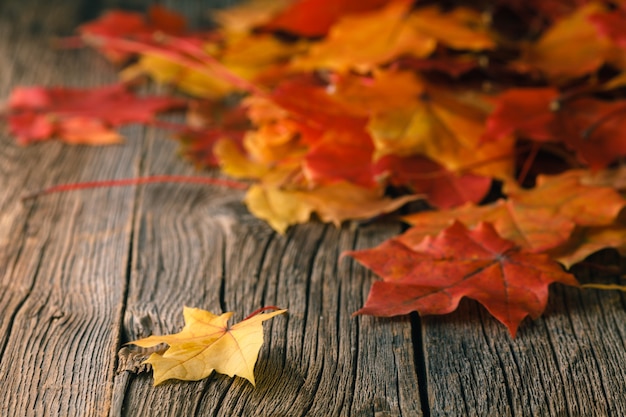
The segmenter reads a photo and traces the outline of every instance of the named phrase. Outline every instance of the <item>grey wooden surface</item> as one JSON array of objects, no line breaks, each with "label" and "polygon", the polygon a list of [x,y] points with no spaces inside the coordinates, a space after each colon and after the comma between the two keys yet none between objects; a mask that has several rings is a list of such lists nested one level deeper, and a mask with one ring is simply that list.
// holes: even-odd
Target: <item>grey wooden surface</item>
[{"label": "grey wooden surface", "polygon": [[[22,149],[4,132],[0,141],[0,416],[461,416],[626,416],[626,319],[624,295],[618,293],[555,288],[545,317],[523,324],[515,340],[474,302],[463,302],[457,312],[443,317],[382,319],[350,316],[362,305],[374,276],[350,260],[337,261],[342,250],[370,247],[399,232],[399,223],[372,224],[354,230],[312,223],[291,229],[285,236],[276,235],[267,225],[251,216],[241,204],[242,192],[198,185],[164,184],[78,191],[51,195],[21,203],[22,194],[54,184],[161,174],[199,175],[192,167],[176,155],[176,146],[164,132],[134,126],[122,129],[128,143],[112,147],[69,147],[53,141]],[[290,311],[266,323],[266,339],[256,367],[257,389],[241,379],[214,375],[202,382],[172,382],[153,388],[150,373],[133,373],[135,363],[121,347],[125,342],[153,333],[176,332],[182,327],[182,305],[204,308],[214,312],[233,311],[238,320],[262,305],[277,305]],[[53,51],[48,42],[52,36],[71,34],[77,23],[95,17],[103,9],[119,6],[142,8],[150,1],[82,1],[0,0],[0,96],[6,97],[13,86],[34,84],[92,86],[116,80],[115,69],[90,50]],[[190,1],[168,3],[200,21],[207,3]],[[214,171],[199,174],[218,177]]]}]

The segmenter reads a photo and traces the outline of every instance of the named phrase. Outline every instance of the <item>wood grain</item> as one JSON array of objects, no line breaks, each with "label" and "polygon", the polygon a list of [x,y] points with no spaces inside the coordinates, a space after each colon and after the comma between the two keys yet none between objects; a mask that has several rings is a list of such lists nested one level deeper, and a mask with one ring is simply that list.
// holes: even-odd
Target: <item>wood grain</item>
[{"label": "wood grain", "polygon": [[[98,148],[68,147],[55,143],[47,143],[25,149],[16,146],[11,138],[3,134],[0,140],[0,252],[0,381],[1,385],[0,415],[12,416],[73,415],[104,415],[108,409],[112,392],[113,361],[118,347],[120,321],[126,285],[126,274],[135,194],[133,188],[101,190],[51,196],[22,203],[21,194],[58,183],[135,176],[141,146],[140,137],[123,147]],[[110,67],[90,53],[52,50],[49,41],[51,36],[71,33],[77,11],[70,1],[68,11],[44,1],[3,2],[0,8],[0,94],[6,98],[11,86],[26,84],[44,84],[95,85],[116,79]],[[138,129],[129,129],[125,133],[137,136]]]},{"label": "wood grain", "polygon": [[[200,307],[214,312],[234,311],[236,321],[263,305],[275,305],[289,309],[288,315],[275,318],[267,326],[266,342],[261,352],[256,370],[257,389],[243,380],[215,375],[205,381],[188,384],[173,383],[154,389],[149,375],[119,375],[116,392],[127,397],[115,415],[255,415],[266,416],[333,415],[373,415],[378,412],[409,416],[420,415],[416,376],[414,372],[410,322],[406,318],[390,322],[376,319],[350,317],[363,301],[372,276],[347,259],[339,262],[340,252],[358,247],[368,247],[397,232],[398,225],[371,226],[355,232],[317,224],[296,227],[284,236],[277,235],[264,223],[252,217],[241,205],[242,193],[238,191],[163,184],[147,187],[140,192],[134,231],[133,265],[125,321],[127,338],[132,339],[154,332],[174,332],[182,327],[182,305]],[[192,170],[175,155],[175,145],[156,136],[151,143],[145,160],[146,175],[161,170],[176,174],[191,174]]]},{"label": "wood grain", "polygon": [[531,415],[536,416],[621,416],[626,408],[626,399],[623,394],[623,384],[626,379],[626,313],[623,295],[618,293],[553,286],[549,305],[543,316],[538,320],[525,322],[514,341],[508,336],[504,327],[498,324],[481,308],[473,302],[463,302],[459,311],[445,317],[425,318],[423,325],[424,350],[428,353],[427,359],[430,412],[432,416],[474,415],[479,416]]},{"label": "wood grain", "polygon": [[[22,204],[21,195],[54,184],[161,174],[219,176],[217,172],[198,172],[176,154],[177,145],[163,132],[133,126],[122,130],[128,141],[124,146],[98,148],[66,146],[53,141],[22,149],[7,134],[0,134],[0,384],[0,416],[379,416],[625,416],[626,398],[622,393],[626,375],[626,304],[623,294],[555,287],[544,317],[524,324],[515,340],[478,305],[466,299],[455,313],[442,317],[381,319],[351,316],[362,304],[375,277],[350,259],[341,259],[342,251],[370,247],[401,231],[397,222],[340,228],[314,223],[291,228],[283,237],[249,214],[241,203],[243,192],[225,188],[180,184],[153,184],[135,187],[88,190],[45,196]],[[183,305],[208,309],[214,312],[234,311],[236,321],[264,304],[289,308],[289,314],[266,322],[265,340],[256,369],[257,388],[241,379],[216,375],[199,382],[170,382],[153,388],[150,372],[141,364],[142,352],[132,352],[124,343],[143,336],[178,331],[182,326]],[[12,87],[24,84],[95,85],[115,81],[115,69],[90,50],[53,51],[48,42],[51,36],[71,34],[75,25],[109,7],[123,6],[141,10],[150,0],[65,1],[23,0],[0,3],[0,96],[6,97]],[[202,22],[205,3],[188,0],[163,2]]]}]

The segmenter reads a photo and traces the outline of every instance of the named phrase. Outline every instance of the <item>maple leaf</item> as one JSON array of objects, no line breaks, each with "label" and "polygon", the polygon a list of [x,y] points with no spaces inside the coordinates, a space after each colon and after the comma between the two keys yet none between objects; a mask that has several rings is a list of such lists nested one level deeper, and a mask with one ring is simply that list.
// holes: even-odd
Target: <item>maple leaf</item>
[{"label": "maple leaf", "polygon": [[259,184],[253,184],[246,194],[244,201],[248,209],[256,217],[264,220],[276,231],[281,234],[284,234],[288,227],[295,224],[305,223],[309,220],[314,209],[311,205],[299,198],[296,192],[281,189],[275,186]]},{"label": "maple leaf", "polygon": [[403,219],[413,226],[397,239],[411,248],[417,245],[425,236],[437,234],[455,221],[459,221],[468,227],[474,227],[481,222],[489,222],[503,238],[513,241],[520,247],[533,252],[541,252],[560,245],[569,238],[576,225],[572,220],[561,216],[549,207],[538,207],[532,208],[517,204],[513,201],[501,199],[489,205],[481,206],[469,204],[449,210],[430,212],[423,212],[407,215]]},{"label": "maple leaf", "polygon": [[420,58],[424,58],[430,55],[440,43],[455,49],[468,50],[481,50],[494,48],[495,44],[481,27],[479,14],[467,9],[459,7],[449,12],[444,12],[437,7],[424,7],[411,11],[412,0],[395,0],[388,3],[383,9],[345,17],[332,26],[326,39],[312,46],[308,54],[293,61],[293,67],[299,70],[309,70],[317,68],[326,68],[341,72],[352,70],[364,73],[404,55]]},{"label": "maple leaf", "polygon": [[498,141],[487,142],[482,140],[488,111],[487,105],[483,103],[480,96],[447,91],[433,86],[425,87],[424,93],[414,99],[411,104],[400,107],[391,107],[372,116],[368,124],[368,129],[372,136],[378,156],[389,154],[406,156],[419,154],[429,158],[453,172],[466,171],[474,174],[505,179],[511,178],[513,167],[512,155],[514,141],[508,137],[500,137]]},{"label": "maple leaf", "polygon": [[462,205],[467,202],[478,203],[485,197],[489,190],[492,182],[491,178],[471,174],[457,175],[425,157],[421,156],[401,157],[394,155],[388,155],[379,159],[376,164],[376,169],[380,171],[382,176],[386,176],[390,184],[399,187],[409,187],[413,192],[426,195],[427,199],[433,206],[444,209]]},{"label": "maple leaf", "polygon": [[232,107],[219,103],[207,101],[191,101],[186,116],[188,129],[176,136],[181,142],[183,154],[201,166],[217,166],[219,161],[214,152],[217,142],[224,140],[236,144],[240,149],[246,131],[250,126],[249,120],[244,111],[241,107]]},{"label": "maple leaf", "polygon": [[144,348],[157,346],[162,343],[169,345],[168,349],[162,354],[154,353],[144,362],[152,365],[154,374],[154,384],[157,385],[169,379],[196,381],[207,377],[214,371],[231,376],[237,375],[246,379],[255,385],[254,368],[263,340],[263,331],[262,322],[288,310],[279,310],[268,313],[255,315],[233,325],[226,324],[234,313],[228,312],[218,316],[207,311],[195,308],[184,307],[183,315],[186,324],[180,333],[158,336],[154,335],[130,343]]},{"label": "maple leaf", "polygon": [[607,167],[610,163],[626,155],[626,101],[616,101],[610,102],[593,98],[580,98],[564,105],[559,111],[554,130],[559,132],[559,138],[571,149],[575,151],[579,159],[595,170]]},{"label": "maple leaf", "polygon": [[280,30],[304,36],[313,37],[324,36],[339,18],[346,15],[377,9],[389,2],[389,0],[336,0],[322,4],[317,0],[298,0],[293,3],[275,16],[264,25],[265,30]]},{"label": "maple leaf", "polygon": [[552,127],[556,119],[557,101],[561,93],[556,88],[550,87],[543,88],[512,88],[506,90],[494,99],[495,106],[486,122],[486,130],[481,140],[488,141],[497,140],[508,135],[513,134],[538,141],[545,141],[556,140]]},{"label": "maple leaf", "polygon": [[434,237],[426,237],[414,250],[393,239],[373,249],[349,252],[352,257],[382,277],[383,281],[374,283],[364,306],[355,314],[370,314],[380,316],[393,316],[418,311],[421,315],[444,314],[454,311],[463,296],[478,301],[497,319],[506,326],[513,337],[524,317],[538,318],[544,311],[548,297],[548,286],[555,282],[574,286],[578,285],[577,280],[546,255],[530,253],[519,249],[513,242],[501,238],[489,223],[481,223],[472,231],[457,222]]},{"label": "maple leaf", "polygon": [[[219,99],[233,92],[250,90],[251,82],[263,77],[265,83],[282,77],[280,67],[293,56],[305,50],[308,46],[305,41],[284,42],[270,34],[252,34],[226,33],[211,40],[199,38],[167,38],[157,45],[145,44],[140,43],[134,46],[140,56],[136,63],[124,69],[121,74],[123,79],[132,80],[144,75],[148,75],[160,84],[174,85],[183,91],[197,97]],[[103,40],[105,44],[116,44],[111,38]]]},{"label": "maple leaf", "polygon": [[[506,137],[498,137],[498,142],[486,143],[481,140],[484,130],[484,125],[490,106],[481,95],[462,92],[448,91],[429,84],[412,72],[392,70],[374,70],[370,76],[361,76],[341,74],[332,77],[330,86],[322,91],[324,100],[320,100],[324,110],[319,111],[309,103],[309,117],[334,109],[335,113],[344,114],[343,119],[335,115],[335,126],[342,126],[352,140],[355,150],[350,153],[356,161],[364,161],[359,165],[369,169],[363,172],[364,178],[371,174],[373,168],[367,166],[367,160],[378,159],[386,155],[407,157],[414,156],[425,156],[455,173],[470,173],[487,177],[509,178],[512,171],[513,141]],[[287,88],[288,97],[308,97],[311,102],[313,94],[301,88]],[[328,118],[318,122],[327,128],[333,125]],[[351,123],[347,118],[351,113],[355,116]],[[299,111],[304,115],[305,103]],[[363,129],[369,134],[370,138],[362,134]],[[367,122],[366,127],[360,125]]]},{"label": "maple leaf", "polygon": [[626,104],[622,101],[609,101],[586,97],[577,97],[561,100],[562,94],[552,86],[543,88],[509,89],[493,100],[496,104],[494,111],[488,117],[482,140],[486,142],[494,141],[513,133],[525,138],[540,142],[554,141],[563,143],[575,152],[579,159],[594,169],[604,168],[612,162],[626,154],[626,120],[623,116],[626,112]]},{"label": "maple leaf", "polygon": [[[528,190],[520,189],[508,183],[503,191],[509,195],[509,200],[500,200],[485,206],[466,205],[455,209],[435,212],[422,212],[405,216],[404,220],[414,226],[398,238],[407,246],[413,247],[426,236],[438,233],[456,220],[461,222],[468,227],[472,227],[481,222],[490,222],[501,237],[515,242],[519,247],[535,252],[542,252],[559,246],[569,239],[576,225],[597,227],[612,225],[626,203],[624,198],[611,187],[584,184],[584,179],[589,175],[589,171],[579,170],[552,176],[538,176],[536,188]],[[600,200],[603,204],[594,204]]]},{"label": "maple leaf", "polygon": [[624,22],[626,19],[626,4],[623,2],[617,2],[616,7],[612,10],[604,12],[601,11],[590,15],[589,20],[596,28],[598,32],[611,39],[618,45],[622,47],[626,47],[626,32],[624,26]]},{"label": "maple leaf", "polygon": [[230,32],[241,33],[251,32],[256,28],[266,24],[293,3],[293,0],[249,0],[224,9],[211,10],[211,18],[223,29]]},{"label": "maple leaf", "polygon": [[345,17],[332,26],[328,35],[324,41],[312,46],[308,54],[301,58],[294,60],[293,67],[299,70],[309,70],[317,68],[325,68],[341,71],[355,69],[360,72],[366,72],[378,65],[387,62],[400,55],[408,54],[419,57],[425,57],[435,50],[436,44],[435,38],[419,34],[408,25],[405,18],[409,13],[412,0],[396,0],[390,2],[381,10],[358,14]]},{"label": "maple leaf", "polygon": [[596,1],[578,8],[571,14],[560,19],[553,25],[534,43],[524,49],[522,59],[515,65],[521,68],[525,67],[538,70],[551,80],[561,81],[577,77],[594,72],[605,62],[610,59],[613,52],[614,46],[610,41],[599,33],[595,26],[591,23],[590,18],[595,15],[604,11],[605,7]]},{"label": "maple leaf", "polygon": [[[275,159],[301,158],[302,172],[313,185],[324,185],[342,181],[348,181],[360,186],[374,188],[379,186],[373,162],[373,154],[374,148],[371,137],[366,130],[367,119],[334,97],[308,77],[304,77],[282,82],[272,93],[269,98],[272,103],[280,108],[272,110],[271,117],[260,120],[261,128],[255,133],[251,134],[258,150],[263,145],[271,145],[273,154],[277,149],[281,154]],[[284,137],[279,149],[275,147],[277,137]],[[257,99],[256,104],[261,103],[265,112],[271,107]],[[346,155],[350,156],[351,164],[345,164]],[[283,148],[283,144],[288,144],[288,149]]]},{"label": "maple leaf", "polygon": [[573,265],[583,260],[590,255],[603,249],[610,248],[616,249],[622,256],[626,255],[626,225],[622,222],[617,222],[608,226],[588,227],[581,227],[576,229],[565,243],[547,252],[549,256],[562,264],[568,269]]},{"label": "maple leaf", "polygon": [[110,10],[97,19],[79,26],[77,31],[87,44],[92,45],[113,62],[119,63],[128,59],[133,54],[112,48],[100,42],[100,38],[105,37],[128,38],[151,42],[155,33],[178,35],[186,33],[187,25],[185,17],[160,5],[152,5],[148,10],[147,16],[140,13],[118,10]]},{"label": "maple leaf", "polygon": [[97,88],[85,89],[30,87],[19,87],[13,90],[8,101],[8,122],[10,132],[17,137],[18,142],[23,145],[57,136],[67,143],[96,145],[118,143],[122,138],[110,128],[130,123],[151,123],[156,113],[170,109],[183,107],[185,102],[177,98],[151,96],[139,97],[128,91],[124,85],[114,84]]},{"label": "maple leaf", "polygon": [[[503,191],[517,204],[530,208],[549,206],[556,213],[561,217],[570,219],[580,226],[604,226],[610,224],[615,220],[626,203],[625,199],[611,187],[585,185],[582,178],[590,173],[585,170],[570,170],[561,174],[552,176],[542,175],[537,177],[535,188],[528,190],[522,189],[511,183],[506,184]],[[594,204],[601,201],[603,204]]]},{"label": "maple leaf", "polygon": [[244,201],[251,212],[257,217],[265,220],[278,232],[283,234],[290,225],[308,222],[312,213],[316,213],[322,221],[334,223],[337,227],[344,221],[349,219],[362,220],[367,219],[396,210],[408,202],[418,199],[419,195],[408,195],[396,198],[383,197],[382,190],[361,187],[347,182],[338,182],[332,184],[320,186],[310,190],[294,190],[282,189],[274,184],[256,184],[250,187]]}]

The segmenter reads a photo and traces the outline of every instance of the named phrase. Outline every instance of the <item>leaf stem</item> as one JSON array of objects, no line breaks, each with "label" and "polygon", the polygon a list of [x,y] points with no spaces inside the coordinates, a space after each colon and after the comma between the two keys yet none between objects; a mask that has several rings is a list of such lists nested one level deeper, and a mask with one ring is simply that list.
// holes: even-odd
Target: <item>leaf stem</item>
[{"label": "leaf stem", "polygon": [[616,290],[624,292],[626,292],[626,285],[610,284],[582,284],[581,287],[584,288],[590,289],[609,290]]},{"label": "leaf stem", "polygon": [[64,192],[85,189],[126,186],[156,183],[180,183],[199,184],[221,186],[234,189],[245,190],[249,187],[247,184],[231,180],[218,179],[213,178],[167,175],[158,175],[145,177],[113,180],[93,181],[78,183],[63,184],[54,186],[28,194],[22,197],[22,201],[33,199],[45,195],[60,192]]},{"label": "leaf stem", "polygon": [[271,305],[273,306],[266,306],[258,309],[254,311],[249,315],[245,318],[242,320],[244,321],[249,319],[257,315],[262,312],[269,310],[273,310],[273,311],[281,309],[279,307],[275,306]]}]

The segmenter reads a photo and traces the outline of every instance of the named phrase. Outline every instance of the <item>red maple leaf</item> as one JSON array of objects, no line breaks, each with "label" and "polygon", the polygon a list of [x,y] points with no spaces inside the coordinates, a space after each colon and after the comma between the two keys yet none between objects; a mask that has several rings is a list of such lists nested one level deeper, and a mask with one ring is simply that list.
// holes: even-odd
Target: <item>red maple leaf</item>
[{"label": "red maple leaf", "polygon": [[322,2],[318,0],[298,0],[281,12],[265,25],[265,28],[271,30],[280,30],[303,36],[313,37],[324,36],[335,22],[344,15],[372,10],[379,8],[389,2],[389,0],[337,0]]},{"label": "red maple leaf", "polygon": [[10,133],[17,137],[17,142],[23,145],[57,136],[69,143],[96,144],[117,143],[122,139],[109,128],[129,123],[151,123],[156,113],[185,105],[183,100],[167,97],[137,97],[120,83],[101,87],[86,89],[30,87],[19,87],[14,89],[8,101],[8,121]]},{"label": "red maple leaf", "polygon": [[100,42],[100,38],[123,38],[139,40],[145,42],[153,42],[155,33],[179,36],[184,35],[188,29],[185,17],[160,5],[152,5],[148,11],[147,16],[141,13],[118,10],[110,10],[97,19],[82,25],[76,30],[87,43],[91,43],[113,62],[121,62],[129,58],[133,53],[118,50]]},{"label": "red maple leaf", "polygon": [[590,16],[589,20],[596,28],[598,32],[614,41],[618,45],[626,48],[626,30],[624,23],[626,20],[626,4],[623,2],[618,2],[617,7],[610,11],[597,13]]},{"label": "red maple leaf", "polygon": [[513,133],[525,138],[540,142],[551,141],[561,142],[576,153],[579,159],[595,170],[605,167],[619,158],[626,155],[626,115],[626,104],[622,101],[609,101],[588,97],[576,97],[566,98],[556,89],[552,87],[543,88],[515,88],[507,90],[496,99],[496,107],[487,120],[487,129],[482,139],[487,141],[499,139]]},{"label": "red maple leaf", "polygon": [[547,302],[549,285],[554,282],[577,286],[577,282],[573,275],[564,272],[560,265],[545,255],[532,253],[521,250],[512,242],[501,238],[490,223],[481,223],[471,231],[460,223],[457,222],[434,237],[427,236],[416,248],[411,249],[395,239],[388,240],[376,248],[350,252],[349,255],[381,276],[383,281],[374,283],[365,305],[355,314],[370,314],[378,316],[393,316],[418,311],[421,315],[444,314],[454,311],[464,296],[479,302],[515,336],[518,326],[527,315],[535,319],[543,313]]},{"label": "red maple leaf", "polygon": [[214,152],[214,148],[217,142],[224,139],[232,141],[242,152],[245,133],[250,127],[250,122],[244,108],[227,106],[220,102],[215,102],[204,100],[190,101],[187,113],[187,125],[190,127],[177,136],[182,145],[181,153],[199,165],[212,166],[218,166],[218,160]]},{"label": "red maple leaf", "polygon": [[304,158],[303,169],[308,178],[318,184],[327,184],[345,180],[366,187],[373,187],[377,185],[375,168],[373,164],[373,156],[374,148],[371,137],[366,131],[367,118],[353,114],[347,107],[335,101],[327,94],[323,85],[317,85],[312,77],[301,77],[282,82],[271,94],[271,99],[289,113],[291,118],[300,126],[300,140],[308,145],[309,149]]},{"label": "red maple leaf", "polygon": [[384,175],[389,177],[389,181],[393,186],[408,187],[417,194],[425,194],[429,202],[434,206],[445,209],[462,205],[468,202],[478,203],[485,197],[489,190],[492,182],[491,178],[470,174],[455,174],[433,161],[420,155],[405,157],[393,155],[385,155],[376,162],[376,168]]}]

